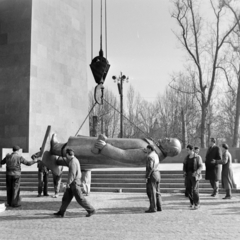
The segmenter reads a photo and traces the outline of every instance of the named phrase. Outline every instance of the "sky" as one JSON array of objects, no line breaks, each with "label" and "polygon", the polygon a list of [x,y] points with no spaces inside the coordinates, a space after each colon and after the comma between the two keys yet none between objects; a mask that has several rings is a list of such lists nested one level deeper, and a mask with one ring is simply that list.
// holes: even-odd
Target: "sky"
[{"label": "sky", "polygon": [[[112,75],[119,76],[120,72],[129,78],[128,83],[124,83],[123,88],[123,95],[126,96],[130,83],[143,99],[153,102],[156,99],[158,94],[163,94],[171,79],[171,74],[181,70],[184,62],[184,52],[172,30],[176,27],[176,23],[171,16],[171,9],[172,5],[170,0],[107,0],[107,58],[111,66],[104,84],[105,88],[111,90],[114,94],[118,94],[117,84],[113,82]],[[87,60],[90,65],[92,58],[99,56],[100,44],[100,0],[93,0],[93,39],[91,33],[91,1],[89,1],[86,11],[87,37]],[[88,71],[88,85],[90,91],[96,84],[89,66]],[[105,37],[105,19],[103,18],[103,46],[104,55],[106,58]],[[93,50],[91,46],[91,39],[93,40]],[[103,11],[105,1],[103,0]],[[106,13],[102,12],[104,17]]]}]

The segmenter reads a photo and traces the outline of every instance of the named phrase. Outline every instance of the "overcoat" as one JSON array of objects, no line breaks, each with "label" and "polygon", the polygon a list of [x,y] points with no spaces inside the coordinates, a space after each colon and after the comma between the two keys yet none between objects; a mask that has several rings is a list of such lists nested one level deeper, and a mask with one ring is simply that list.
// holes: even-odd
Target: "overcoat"
[{"label": "overcoat", "polygon": [[221,180],[221,165],[216,162],[216,163],[211,162],[214,160],[221,160],[221,151],[219,147],[215,145],[211,147],[210,147],[207,152],[206,154],[205,163],[206,168],[205,177],[206,180],[210,180],[217,181]]},{"label": "overcoat", "polygon": [[225,189],[232,189],[234,185],[233,173],[232,166],[232,157],[229,151],[227,149],[222,155],[222,160],[219,160],[218,163],[223,165],[222,170],[222,187]]}]

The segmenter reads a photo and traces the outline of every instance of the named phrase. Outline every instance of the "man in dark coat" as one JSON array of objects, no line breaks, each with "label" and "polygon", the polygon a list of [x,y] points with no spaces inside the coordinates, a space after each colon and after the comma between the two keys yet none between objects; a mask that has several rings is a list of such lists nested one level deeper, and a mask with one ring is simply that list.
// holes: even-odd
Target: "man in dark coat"
[{"label": "man in dark coat", "polygon": [[194,210],[198,209],[200,207],[199,194],[199,182],[202,178],[201,172],[203,167],[202,159],[200,155],[196,154],[194,150],[192,145],[187,145],[188,154],[184,162],[184,169],[183,167],[184,172],[184,176],[186,176],[186,183],[188,196],[191,204],[190,207]]},{"label": "man in dark coat", "polygon": [[9,207],[20,207],[21,198],[20,195],[20,191],[21,171],[21,164],[28,165],[26,166],[31,166],[32,164],[37,163],[37,160],[35,160],[29,161],[22,157],[19,152],[20,148],[19,146],[13,146],[13,153],[7,155],[1,162],[1,164],[6,164],[6,177],[7,197],[7,202]]},{"label": "man in dark coat", "polygon": [[221,160],[221,153],[220,149],[216,144],[216,139],[211,137],[209,145],[211,145],[210,146],[206,154],[205,161],[206,168],[205,179],[210,181],[211,187],[213,188],[213,192],[211,196],[213,197],[217,196],[219,189],[219,180],[221,180],[221,167],[216,160]]}]

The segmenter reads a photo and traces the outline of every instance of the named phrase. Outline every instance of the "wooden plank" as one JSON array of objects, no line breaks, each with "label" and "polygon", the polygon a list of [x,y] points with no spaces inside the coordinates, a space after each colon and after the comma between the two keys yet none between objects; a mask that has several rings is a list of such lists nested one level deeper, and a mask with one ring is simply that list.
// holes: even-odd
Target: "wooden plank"
[{"label": "wooden plank", "polygon": [[[51,126],[49,125],[47,128],[44,138],[40,152],[40,157],[42,157],[44,152],[47,150],[49,151],[51,146],[50,145],[50,137],[49,135],[51,130]],[[49,146],[46,146],[47,140],[49,140]]]}]

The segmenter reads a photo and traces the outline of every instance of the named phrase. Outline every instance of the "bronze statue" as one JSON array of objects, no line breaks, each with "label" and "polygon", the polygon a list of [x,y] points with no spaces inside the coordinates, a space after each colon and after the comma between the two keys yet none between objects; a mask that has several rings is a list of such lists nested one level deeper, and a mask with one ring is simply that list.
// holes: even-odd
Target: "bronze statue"
[{"label": "bronze statue", "polygon": [[58,165],[66,165],[64,158],[66,154],[65,152],[67,148],[73,149],[77,158],[80,162],[82,170],[90,170],[96,168],[132,167],[144,167],[146,162],[146,154],[147,156],[146,148],[149,143],[154,145],[159,158],[160,162],[164,160],[168,156],[172,157],[178,155],[181,151],[181,145],[179,140],[175,138],[166,138],[155,143],[149,139],[138,139],[116,138],[108,138],[100,134],[98,138],[94,137],[76,136],[78,137],[70,137],[66,143],[60,143],[57,141],[56,134],[50,134],[49,130],[47,136],[50,140],[47,145],[46,135],[42,148],[44,148],[42,160],[47,167],[52,170],[55,174],[59,174]]}]

